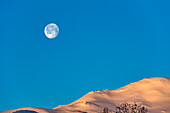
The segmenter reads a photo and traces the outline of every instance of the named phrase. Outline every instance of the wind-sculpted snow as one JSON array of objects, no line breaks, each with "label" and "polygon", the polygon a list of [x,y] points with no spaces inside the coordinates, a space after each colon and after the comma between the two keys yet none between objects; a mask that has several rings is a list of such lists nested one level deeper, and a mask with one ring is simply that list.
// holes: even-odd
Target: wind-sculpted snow
[{"label": "wind-sculpted snow", "polygon": [[[82,112],[93,113],[98,113],[103,110],[104,107],[108,107],[109,111],[113,113],[114,111],[115,113],[115,107],[119,104],[124,103],[122,102],[127,102],[131,104],[135,102],[139,104],[143,105],[148,108],[148,113],[170,113],[170,80],[169,78],[159,77],[153,77],[155,78],[144,79],[137,82],[131,83],[124,87],[115,90],[111,90],[107,89],[102,91],[90,92],[85,95],[79,99],[67,105],[61,105],[53,109],[32,108],[30,110],[33,110],[40,113],[78,113]],[[10,111],[6,111],[0,112],[1,113],[11,113],[17,110],[8,110]],[[23,109],[25,108],[21,108],[19,109]],[[28,108],[26,109],[29,110]]]}]

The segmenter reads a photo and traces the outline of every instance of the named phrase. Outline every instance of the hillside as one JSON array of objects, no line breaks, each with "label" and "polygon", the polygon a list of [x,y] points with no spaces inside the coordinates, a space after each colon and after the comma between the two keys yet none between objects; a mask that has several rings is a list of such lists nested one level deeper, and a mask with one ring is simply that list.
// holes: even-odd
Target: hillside
[{"label": "hillside", "polygon": [[12,113],[19,110],[24,109],[36,111],[40,113],[66,113],[79,112],[97,113],[101,111],[104,107],[108,107],[109,110],[113,112],[115,111],[115,106],[123,102],[134,103],[134,101],[140,104],[144,105],[148,108],[148,112],[151,113],[170,113],[170,80],[169,78],[159,77],[153,77],[155,78],[150,78],[141,80],[133,83],[131,83],[124,87],[115,90],[111,90],[107,89],[102,91],[90,92],[85,95],[79,99],[67,105],[61,105],[53,109],[31,108],[33,107],[22,108],[13,110],[3,111],[0,112],[1,113]]}]

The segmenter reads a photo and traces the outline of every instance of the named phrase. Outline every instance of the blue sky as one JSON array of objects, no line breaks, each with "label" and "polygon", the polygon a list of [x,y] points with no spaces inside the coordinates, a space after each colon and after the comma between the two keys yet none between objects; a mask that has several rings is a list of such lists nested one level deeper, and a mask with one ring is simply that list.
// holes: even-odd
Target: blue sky
[{"label": "blue sky", "polygon": [[[100,89],[115,89],[144,78],[160,76],[169,77],[170,75],[170,22],[170,1],[166,0],[162,1],[158,0],[81,0],[24,0],[9,1],[1,0],[0,3],[0,85],[0,110],[6,110],[29,106],[36,107],[53,108],[59,105],[68,104],[79,98],[88,92]],[[57,38],[50,40],[44,34],[44,27],[50,23],[55,23],[59,26],[60,32]]]}]

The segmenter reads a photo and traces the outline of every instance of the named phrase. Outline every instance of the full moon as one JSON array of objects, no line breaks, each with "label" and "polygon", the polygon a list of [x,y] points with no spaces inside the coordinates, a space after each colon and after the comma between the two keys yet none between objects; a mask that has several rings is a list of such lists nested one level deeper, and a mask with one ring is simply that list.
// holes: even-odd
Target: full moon
[{"label": "full moon", "polygon": [[45,35],[50,39],[52,39],[56,37],[57,37],[57,36],[59,32],[59,28],[56,24],[52,23],[51,23],[47,25],[44,30]]}]

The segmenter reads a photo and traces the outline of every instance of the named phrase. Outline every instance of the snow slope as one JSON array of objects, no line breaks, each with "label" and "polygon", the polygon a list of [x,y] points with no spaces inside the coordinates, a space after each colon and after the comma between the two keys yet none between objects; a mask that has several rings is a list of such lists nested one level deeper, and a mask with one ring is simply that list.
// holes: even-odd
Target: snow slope
[{"label": "snow slope", "polygon": [[[61,105],[53,109],[32,108],[31,109],[40,113],[71,113],[75,112],[79,113],[82,112],[95,113],[99,113],[104,107],[108,107],[109,110],[113,112],[115,111],[115,106],[123,102],[134,103],[135,100],[137,104],[141,104],[144,105],[148,108],[148,112],[151,113],[170,113],[170,78],[158,77],[153,77],[155,78],[144,79],[137,82],[131,83],[124,87],[115,90],[111,90],[107,89],[102,91],[90,92],[85,95],[79,99],[67,105]],[[11,113],[20,109],[15,109],[17,110],[1,111],[0,113]],[[19,108],[22,109],[26,109],[24,108]]]},{"label": "snow slope", "polygon": [[21,108],[12,110],[2,111],[0,111],[0,113],[11,113],[22,110],[26,110],[35,111],[39,113],[57,113],[52,111],[54,110],[50,109],[39,108],[33,107],[25,107]]}]

